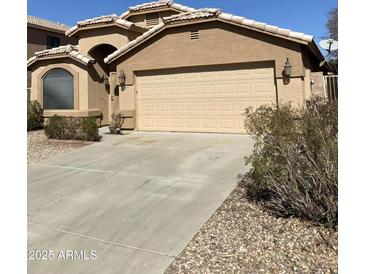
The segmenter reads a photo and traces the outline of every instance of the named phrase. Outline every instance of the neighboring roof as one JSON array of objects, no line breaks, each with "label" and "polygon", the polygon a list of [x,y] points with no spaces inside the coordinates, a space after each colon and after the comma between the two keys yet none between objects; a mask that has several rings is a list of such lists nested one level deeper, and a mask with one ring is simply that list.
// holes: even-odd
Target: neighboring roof
[{"label": "neighboring roof", "polygon": [[154,9],[164,7],[170,7],[173,3],[173,1],[167,0],[159,0],[161,1],[157,1],[145,3],[134,6],[129,7],[129,11],[137,11]]},{"label": "neighboring roof", "polygon": [[195,10],[195,9],[190,7],[175,3],[174,2],[173,0],[162,0],[158,1],[150,2],[130,7],[128,11],[120,15],[121,18],[125,19],[129,16],[134,14],[143,13],[147,11],[161,10],[162,9],[170,8],[177,11],[182,12],[187,12]]},{"label": "neighboring roof", "polygon": [[31,66],[31,65],[40,60],[43,60],[55,58],[63,58],[68,57],[73,59],[85,65],[87,65],[90,63],[94,63],[95,61],[94,59],[89,56],[80,53],[78,49],[78,46],[70,45],[65,45],[67,46],[62,46],[55,48],[50,49],[41,51],[35,53],[35,56],[31,57],[27,62],[27,67]]},{"label": "neighboring roof", "polygon": [[70,28],[70,26],[63,24],[55,22],[45,19],[29,15],[27,15],[27,24],[30,26],[37,28],[45,29],[57,32],[63,33]]},{"label": "neighboring roof", "polygon": [[260,22],[257,22],[253,20],[231,14],[225,13],[218,9],[192,9],[194,10],[162,18],[163,22],[157,25],[116,51],[109,55],[104,60],[105,63],[109,63],[118,58],[127,52],[155,35],[168,27],[172,27],[177,24],[200,22],[212,20],[218,20],[265,33],[301,43],[306,44],[313,42],[313,36],[298,32],[295,32],[288,29],[279,28],[279,27]]},{"label": "neighboring roof", "polygon": [[112,15],[105,15],[85,20],[77,22],[77,25],[69,29],[66,33],[67,36],[71,36],[77,33],[80,29],[93,27],[97,26],[114,25],[121,27],[128,30],[132,29],[137,31],[144,32],[146,29],[136,25],[132,22],[125,20],[121,18],[115,14],[110,14]]}]

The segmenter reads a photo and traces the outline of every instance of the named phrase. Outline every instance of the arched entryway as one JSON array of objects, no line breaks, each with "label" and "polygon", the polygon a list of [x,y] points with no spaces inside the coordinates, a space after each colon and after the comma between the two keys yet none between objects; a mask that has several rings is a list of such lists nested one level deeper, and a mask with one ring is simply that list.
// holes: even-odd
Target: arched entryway
[{"label": "arched entryway", "polygon": [[114,65],[111,65],[105,64],[104,59],[109,55],[118,49],[109,44],[99,44],[91,49],[88,53],[88,55],[95,59],[96,63],[102,68],[105,73],[109,75],[110,71],[115,71]]},{"label": "arched entryway", "polygon": [[61,68],[55,68],[46,73],[46,74],[43,78],[43,108],[47,110],[48,109],[74,109],[74,78],[72,74],[66,70]]},{"label": "arched entryway", "polygon": [[103,43],[96,46],[91,49],[88,53],[89,56],[93,58],[95,62],[93,66],[99,78],[98,81],[99,82],[97,90],[99,94],[100,93],[106,92],[108,97],[107,110],[102,113],[110,120],[112,114],[118,110],[119,110],[119,93],[117,88],[115,84],[112,80],[111,74],[115,73],[116,69],[114,64],[107,64],[103,61],[106,57],[117,50],[113,45]]}]

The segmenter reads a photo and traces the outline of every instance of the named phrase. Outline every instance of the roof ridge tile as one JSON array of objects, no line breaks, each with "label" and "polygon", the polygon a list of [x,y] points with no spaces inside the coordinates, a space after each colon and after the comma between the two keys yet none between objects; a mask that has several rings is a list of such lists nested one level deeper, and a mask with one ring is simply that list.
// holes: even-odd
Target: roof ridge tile
[{"label": "roof ridge tile", "polygon": [[52,29],[61,31],[65,31],[71,27],[65,24],[61,23],[35,16],[29,15],[27,15],[27,23],[35,26],[46,27]]},{"label": "roof ridge tile", "polygon": [[36,52],[34,56],[28,59],[27,63],[27,67],[28,67],[34,63],[39,60],[47,59],[49,57],[56,56],[65,57],[70,56],[78,60],[82,63],[86,65],[90,63],[94,62],[94,59],[87,55],[80,53],[77,45],[72,45],[68,44],[70,45],[66,45],[54,48]]},{"label": "roof ridge tile", "polygon": [[78,21],[76,25],[71,28],[67,31],[66,30],[66,35],[69,36],[73,35],[78,29],[86,27],[93,25],[106,25],[111,23],[115,23],[119,25],[128,29],[133,28],[131,27],[136,26],[136,24],[132,22],[122,18],[119,16],[115,14],[112,14],[108,15],[104,15],[88,19],[82,21]]}]

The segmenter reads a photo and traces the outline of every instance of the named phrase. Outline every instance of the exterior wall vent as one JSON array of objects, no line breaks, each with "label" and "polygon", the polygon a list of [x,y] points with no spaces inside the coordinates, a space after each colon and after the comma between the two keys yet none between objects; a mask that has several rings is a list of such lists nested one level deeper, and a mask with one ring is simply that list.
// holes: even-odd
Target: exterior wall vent
[{"label": "exterior wall vent", "polygon": [[199,38],[199,31],[191,31],[191,40],[198,40]]},{"label": "exterior wall vent", "polygon": [[197,30],[193,30],[190,32],[190,36],[191,40],[198,40],[199,38],[199,31]]},{"label": "exterior wall vent", "polygon": [[146,25],[147,27],[151,27],[156,25],[160,23],[159,22],[160,18],[159,13],[155,13],[151,14],[146,14]]}]

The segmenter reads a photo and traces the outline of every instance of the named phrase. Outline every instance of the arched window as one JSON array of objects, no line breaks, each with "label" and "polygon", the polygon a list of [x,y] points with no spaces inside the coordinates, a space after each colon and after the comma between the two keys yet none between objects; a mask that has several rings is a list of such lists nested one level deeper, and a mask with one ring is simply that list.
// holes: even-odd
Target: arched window
[{"label": "arched window", "polygon": [[74,109],[74,100],[73,79],[73,75],[64,69],[56,68],[49,71],[43,79],[43,105],[44,109]]}]

